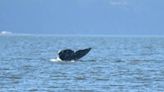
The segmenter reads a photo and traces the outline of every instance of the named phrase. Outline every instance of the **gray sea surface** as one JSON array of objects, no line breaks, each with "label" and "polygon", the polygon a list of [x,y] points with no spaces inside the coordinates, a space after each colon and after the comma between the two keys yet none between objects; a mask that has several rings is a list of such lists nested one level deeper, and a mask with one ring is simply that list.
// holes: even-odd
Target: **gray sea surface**
[{"label": "gray sea surface", "polygon": [[[22,36],[0,36],[0,92],[164,92],[164,37],[125,37],[91,36],[35,36],[26,35]],[[75,50],[91,47],[92,49],[88,55],[77,61],[73,62],[51,62],[50,59],[56,58],[58,50],[69,48]]]}]

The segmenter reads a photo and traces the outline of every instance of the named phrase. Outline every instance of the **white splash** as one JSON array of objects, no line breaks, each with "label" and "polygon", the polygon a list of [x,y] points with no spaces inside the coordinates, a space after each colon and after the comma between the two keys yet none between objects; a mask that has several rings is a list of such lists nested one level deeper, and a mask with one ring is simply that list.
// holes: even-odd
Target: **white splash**
[{"label": "white splash", "polygon": [[[64,61],[62,60],[58,57],[54,59],[50,59],[51,62],[66,62]],[[75,60],[71,60],[70,62],[75,62]],[[65,61],[67,62],[69,61]]]},{"label": "white splash", "polygon": [[54,59],[50,59],[51,62],[62,62],[62,60],[58,57]]}]

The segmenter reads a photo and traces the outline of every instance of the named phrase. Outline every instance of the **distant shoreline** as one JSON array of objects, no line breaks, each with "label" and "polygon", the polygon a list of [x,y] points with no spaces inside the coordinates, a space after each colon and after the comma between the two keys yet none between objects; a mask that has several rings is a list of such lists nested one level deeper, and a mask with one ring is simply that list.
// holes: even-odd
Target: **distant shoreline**
[{"label": "distant shoreline", "polygon": [[15,34],[0,34],[0,36],[49,36],[64,37],[164,37],[164,35],[111,35],[97,34],[99,35],[95,34],[97,35],[93,34],[23,34],[19,33],[21,34],[17,33],[13,33]]}]

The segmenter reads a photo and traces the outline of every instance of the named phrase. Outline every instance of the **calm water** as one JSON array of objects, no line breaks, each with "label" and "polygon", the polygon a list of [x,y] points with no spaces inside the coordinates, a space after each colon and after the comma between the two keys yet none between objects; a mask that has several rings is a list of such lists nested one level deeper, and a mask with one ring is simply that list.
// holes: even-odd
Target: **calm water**
[{"label": "calm water", "polygon": [[[0,92],[164,92],[164,38],[160,37],[89,37],[58,36],[0,36]],[[81,48],[85,48],[87,47],[91,47],[93,48],[89,54],[80,60],[75,62],[51,62],[50,59],[55,58],[58,50],[66,48],[71,48],[76,50]]]}]

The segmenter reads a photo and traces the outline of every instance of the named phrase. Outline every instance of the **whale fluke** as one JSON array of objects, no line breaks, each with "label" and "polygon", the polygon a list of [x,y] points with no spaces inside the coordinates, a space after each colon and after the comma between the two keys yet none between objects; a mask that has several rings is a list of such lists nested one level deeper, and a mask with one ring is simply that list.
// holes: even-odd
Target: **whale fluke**
[{"label": "whale fluke", "polygon": [[88,48],[84,49],[78,50],[75,52],[73,50],[69,49],[61,50],[58,54],[60,59],[66,61],[77,60],[83,57],[87,54],[88,54],[91,49],[92,48]]},{"label": "whale fluke", "polygon": [[60,59],[63,60],[68,60],[66,61],[72,60],[74,53],[74,51],[69,49],[67,49],[60,51],[59,54],[58,54]]},{"label": "whale fluke", "polygon": [[74,53],[74,60],[77,60],[81,58],[87,54],[91,49],[92,48],[86,48],[88,49],[79,50]]}]

